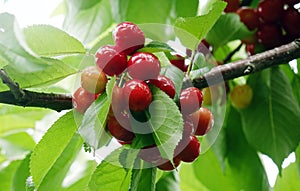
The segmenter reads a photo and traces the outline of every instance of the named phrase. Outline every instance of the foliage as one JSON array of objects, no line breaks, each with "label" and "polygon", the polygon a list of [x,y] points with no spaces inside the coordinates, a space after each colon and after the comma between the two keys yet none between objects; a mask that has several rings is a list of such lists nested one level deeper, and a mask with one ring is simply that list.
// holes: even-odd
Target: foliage
[{"label": "foliage", "polygon": [[[237,110],[231,106],[231,100],[226,98],[225,91],[221,93],[225,96],[209,107],[215,115],[215,130],[202,138],[204,153],[192,164],[182,164],[176,171],[164,172],[137,158],[138,149],[155,143],[161,146],[160,151],[165,158],[171,159],[175,147],[182,138],[183,124],[181,115],[174,101],[157,88],[152,88],[154,101],[149,112],[153,109],[149,126],[155,131],[150,135],[142,135],[135,140],[133,152],[128,145],[121,146],[105,131],[106,121],[110,108],[113,87],[116,82],[116,78],[111,78],[106,88],[106,92],[99,96],[83,116],[71,110],[61,112],[53,124],[48,117],[58,114],[50,110],[39,108],[23,108],[4,104],[0,104],[0,190],[55,190],[59,191],[92,190],[146,190],[150,191],[205,190],[271,190],[264,167],[259,157],[259,153],[265,154],[273,160],[282,174],[277,178],[274,190],[292,190],[299,187],[300,151],[299,145],[300,137],[300,74],[288,67],[274,67],[252,75],[240,78],[229,83],[230,88],[241,81],[251,86],[253,90],[253,101],[247,109]],[[163,66],[162,73],[170,78],[175,84],[177,94],[175,101],[182,86],[185,74],[171,65],[167,58],[174,49],[165,44],[169,41],[180,41],[185,48],[194,49],[204,37],[212,45],[217,58],[222,58],[234,49],[236,42],[252,34],[233,13],[223,14],[226,3],[219,0],[203,5],[197,0],[178,0],[170,1],[148,0],[144,1],[136,0],[64,0],[61,5],[64,17],[63,29],[59,29],[49,25],[34,25],[21,29],[14,16],[8,13],[0,13],[0,68],[4,68],[9,77],[19,84],[21,88],[43,92],[49,92],[52,87],[64,88],[60,84],[69,85],[62,91],[71,94],[71,90],[78,85],[75,76],[84,66],[94,64],[91,55],[102,45],[112,43],[111,33],[114,26],[123,21],[130,21],[139,24],[146,36],[153,41],[139,51],[151,51],[159,58]],[[206,62],[204,56],[200,55],[198,62],[194,66],[191,76],[193,78],[212,68]],[[283,160],[293,152],[296,152],[296,162],[282,170]],[[0,83],[0,93],[10,89],[3,83]],[[38,128],[39,123],[47,127],[42,130]],[[85,148],[93,153],[87,153],[82,149],[85,142]],[[258,1],[253,0],[251,6],[256,7]],[[246,53],[242,51],[242,57],[247,57]],[[300,72],[299,58],[297,65]],[[103,158],[102,152],[108,154]],[[94,159],[99,155],[101,160]]]}]

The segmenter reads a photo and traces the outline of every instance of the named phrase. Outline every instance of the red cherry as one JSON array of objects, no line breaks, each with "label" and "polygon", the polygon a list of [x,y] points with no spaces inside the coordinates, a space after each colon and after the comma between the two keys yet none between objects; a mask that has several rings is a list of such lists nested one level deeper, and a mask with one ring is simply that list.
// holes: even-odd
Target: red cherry
[{"label": "red cherry", "polygon": [[121,51],[129,55],[133,53],[137,50],[143,47],[145,42],[145,37],[143,32],[138,26],[133,23],[129,22],[122,22],[114,29],[113,34],[113,38],[116,44],[118,51]]},{"label": "red cherry", "polygon": [[200,143],[197,138],[196,136],[190,136],[188,142],[187,146],[183,149],[177,157],[179,159],[185,162],[192,162],[199,156],[200,152]]},{"label": "red cherry", "polygon": [[251,8],[247,7],[242,7],[237,10],[237,14],[239,15],[241,22],[242,22],[246,25],[249,30],[253,30],[257,28],[259,25],[259,17],[257,13],[256,9]]},{"label": "red cherry", "polygon": [[282,13],[283,13],[283,8],[284,4],[282,0],[262,0],[259,4],[257,10],[258,8],[258,14],[263,21],[268,22],[275,22],[280,18]]},{"label": "red cherry", "polygon": [[158,147],[155,145],[149,145],[151,146],[142,147],[144,148],[140,149],[138,156],[143,160],[147,162],[153,163],[157,163],[162,160],[162,158],[159,151]]},{"label": "red cherry", "polygon": [[228,13],[229,12],[236,12],[236,11],[240,6],[240,0],[223,0],[228,3],[227,4],[227,5],[224,11],[224,12]]},{"label": "red cherry", "polygon": [[176,94],[174,83],[173,84],[172,80],[165,76],[158,76],[158,78],[157,79],[153,79],[149,80],[149,82],[147,83],[151,84],[155,85],[155,86],[163,91],[168,95],[169,95],[169,97],[173,99],[175,96],[175,92]]},{"label": "red cherry", "polygon": [[[175,157],[173,160],[173,164],[172,164],[170,160],[164,159],[160,161],[159,160],[159,165],[157,167],[161,170],[165,171],[169,171],[173,170],[179,166],[181,161],[181,160]],[[174,166],[172,165],[174,164]]]},{"label": "red cherry", "polygon": [[214,122],[213,115],[209,109],[201,107],[200,109],[190,115],[191,117],[191,119],[195,128],[195,135],[203,136],[204,135],[211,130],[212,127]]},{"label": "red cherry", "polygon": [[146,83],[140,80],[134,80],[136,79],[128,81],[127,81],[124,86],[123,93],[124,91],[125,100],[127,104],[128,102],[129,108],[133,111],[142,111],[146,109],[150,104],[152,100],[152,95],[150,90]]},{"label": "red cherry", "polygon": [[92,103],[99,95],[93,94],[90,93],[83,88],[81,87],[79,87],[74,93],[72,99],[73,105],[75,110],[79,111],[78,112],[83,114],[88,108]]},{"label": "red cherry", "polygon": [[171,64],[177,67],[184,72],[186,72],[188,68],[188,65],[185,64],[185,58],[180,55],[176,54],[174,57],[174,59],[171,59],[170,62]]},{"label": "red cherry", "polygon": [[190,136],[192,136],[194,132],[194,127],[192,122],[190,118],[186,116],[184,118],[184,126],[182,138],[176,147],[174,151],[174,157],[178,157],[178,156],[184,149],[188,144],[190,140]]},{"label": "red cherry", "polygon": [[86,90],[91,93],[96,94],[101,93],[105,90],[107,81],[107,78],[105,74],[99,67],[95,66],[89,66],[84,69],[81,74],[81,86]]},{"label": "red cherry", "polygon": [[254,55],[255,53],[255,44],[246,44],[246,48],[245,46],[246,50],[246,52],[250,55]]},{"label": "red cherry", "polygon": [[285,10],[282,16],[282,24],[286,32],[291,36],[295,38],[296,38],[300,37],[300,14],[298,10],[297,11],[294,7],[290,7],[286,10]]},{"label": "red cherry", "polygon": [[202,104],[203,98],[202,92],[198,89],[194,87],[190,87],[181,91],[179,99],[179,103],[180,109],[183,114],[190,114],[194,112],[200,108]]},{"label": "red cherry", "polygon": [[257,32],[257,36],[258,42],[267,47],[267,48],[271,48],[277,46],[281,44],[281,40],[283,36],[282,33],[281,27],[279,25],[269,23],[271,24],[265,24],[259,27],[258,31]]},{"label": "red cherry", "polygon": [[126,141],[128,142],[125,141],[117,140],[119,144],[120,143],[122,145],[132,144],[132,141]]},{"label": "red cherry", "polygon": [[96,62],[99,68],[101,68],[107,75],[112,76],[121,74],[127,67],[127,57],[125,54],[121,53],[118,52],[114,46],[106,45],[108,46],[102,46],[101,49],[100,47],[96,53],[95,58],[96,56]]},{"label": "red cherry", "polygon": [[128,72],[130,76],[134,79],[146,80],[151,79],[156,79],[158,76],[160,72],[161,66],[160,68],[160,63],[157,57],[151,53],[143,52],[138,52],[131,56],[131,57],[128,62]]},{"label": "red cherry", "polygon": [[107,122],[107,126],[108,130],[111,134],[113,136],[117,139],[121,141],[128,142],[132,141],[133,140],[135,135],[134,134],[133,132],[128,130],[120,125],[116,118],[112,117],[110,117]]}]

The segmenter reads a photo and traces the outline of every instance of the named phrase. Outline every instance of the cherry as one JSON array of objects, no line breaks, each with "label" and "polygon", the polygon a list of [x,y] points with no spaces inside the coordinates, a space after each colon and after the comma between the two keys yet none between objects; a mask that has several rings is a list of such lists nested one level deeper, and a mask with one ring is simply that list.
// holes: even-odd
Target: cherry
[{"label": "cherry", "polygon": [[203,97],[202,92],[198,89],[194,87],[190,87],[181,91],[179,99],[179,105],[180,109],[183,114],[190,114],[197,110],[201,107],[203,99]]},{"label": "cherry", "polygon": [[138,79],[143,80],[153,79],[157,78],[160,72],[161,66],[160,68],[160,63],[157,57],[151,53],[143,52],[138,52],[131,56],[131,57],[128,62],[128,72],[130,76],[134,79]]},{"label": "cherry", "polygon": [[124,99],[123,88],[122,88],[118,86],[114,86],[112,94],[112,99],[109,114],[110,116],[114,116],[118,115],[122,112],[124,111],[125,107],[125,103],[123,99]]},{"label": "cherry", "polygon": [[236,11],[240,6],[240,0],[223,0],[228,3],[227,4],[227,5],[224,11],[224,12],[228,13],[229,12],[236,12]]},{"label": "cherry", "polygon": [[188,67],[189,66],[185,64],[185,58],[178,54],[174,55],[174,58],[170,59],[170,63],[180,69],[181,71],[186,72],[187,72]]},{"label": "cherry", "polygon": [[155,145],[149,145],[151,146],[146,146],[141,149],[140,150],[138,156],[143,160],[147,162],[153,163],[157,163],[162,160],[162,158],[159,151],[158,147]]},{"label": "cherry", "polygon": [[72,99],[73,105],[75,109],[76,110],[80,113],[82,114],[85,113],[85,112],[92,103],[99,95],[93,94],[90,93],[83,88],[81,87],[79,87],[74,93]]},{"label": "cherry", "polygon": [[195,130],[194,129],[193,123],[190,118],[189,116],[184,116],[184,126],[183,131],[182,138],[176,147],[174,151],[174,156],[177,157],[185,148],[188,144],[190,139],[190,136],[192,136]]},{"label": "cherry", "polygon": [[208,88],[208,87],[203,89],[202,91],[203,97],[203,104],[206,105],[213,105],[211,104],[217,102],[219,98],[221,93],[218,86],[216,85],[214,86],[212,86]]},{"label": "cherry", "polygon": [[257,32],[257,36],[258,42],[267,47],[267,48],[271,48],[277,46],[281,44],[281,40],[283,36],[282,33],[281,27],[277,24],[273,24],[269,23],[270,24],[265,24],[259,27]]},{"label": "cherry", "polygon": [[112,117],[110,117],[107,122],[107,128],[108,130],[111,134],[113,136],[117,139],[124,142],[129,142],[133,140],[135,136],[133,132],[128,130],[120,125],[116,118]]},{"label": "cherry", "polygon": [[116,26],[116,27],[113,31],[113,38],[116,44],[117,50],[129,55],[133,53],[137,50],[143,47],[145,42],[145,37],[143,32],[138,26],[133,23],[129,22],[123,22]]},{"label": "cherry", "polygon": [[124,88],[123,90],[125,98],[126,103],[128,103],[129,107],[132,111],[142,111],[146,109],[150,104],[152,100],[152,95],[150,90],[146,83],[140,80],[133,79],[133,80],[128,81],[124,84]]},{"label": "cherry", "polygon": [[192,162],[199,156],[200,152],[200,143],[195,135],[189,137],[188,143],[185,148],[181,151],[179,155],[177,155],[177,158],[185,162]]},{"label": "cherry", "polygon": [[245,84],[246,85],[238,85],[234,87],[230,94],[231,101],[233,106],[240,109],[246,108],[251,102],[252,101],[253,93],[252,89],[249,85]]},{"label": "cherry", "polygon": [[132,144],[132,141],[125,141],[117,140],[119,144],[120,143],[122,145]]},{"label": "cherry", "polygon": [[173,165],[170,160],[164,159],[161,161],[159,161],[159,165],[157,167],[161,170],[165,171],[169,171],[173,170],[179,166],[181,161],[181,160],[175,157],[174,159],[173,157]]},{"label": "cherry", "polygon": [[200,109],[190,115],[191,117],[191,119],[195,128],[195,135],[203,136],[204,135],[208,132],[209,132],[212,127],[214,122],[213,115],[209,109],[202,107]]},{"label": "cherry", "polygon": [[258,14],[263,21],[268,22],[276,22],[280,17],[283,12],[283,8],[284,4],[282,0],[264,0],[260,2],[257,9],[258,9]]},{"label": "cherry", "polygon": [[253,30],[257,28],[259,25],[259,17],[257,13],[256,9],[251,8],[247,7],[242,7],[237,10],[237,14],[239,15],[241,22],[242,22],[246,25],[249,30]]},{"label": "cherry", "polygon": [[89,66],[84,69],[81,74],[81,86],[87,91],[94,94],[102,93],[105,89],[106,88],[107,78],[105,74],[99,67],[95,66]]},{"label": "cherry", "polygon": [[254,55],[255,53],[255,44],[246,44],[246,47],[245,48],[248,55]]},{"label": "cherry", "polygon": [[96,62],[99,68],[101,68],[107,75],[112,76],[121,74],[127,67],[127,56],[124,54],[117,51],[115,46],[108,45],[104,46],[103,46],[97,50],[95,57],[96,57]]},{"label": "cherry", "polygon": [[174,83],[173,84],[172,80],[165,76],[158,76],[157,79],[152,79],[148,81],[149,84],[153,84],[154,85],[158,88],[165,92],[169,97],[173,99],[175,96],[175,92],[176,94]]},{"label": "cherry", "polygon": [[300,24],[299,26],[300,20],[300,14],[297,9],[294,8],[294,7],[290,7],[286,10],[285,10],[282,16],[282,24],[286,32],[291,36],[295,38],[296,38],[300,37]]}]

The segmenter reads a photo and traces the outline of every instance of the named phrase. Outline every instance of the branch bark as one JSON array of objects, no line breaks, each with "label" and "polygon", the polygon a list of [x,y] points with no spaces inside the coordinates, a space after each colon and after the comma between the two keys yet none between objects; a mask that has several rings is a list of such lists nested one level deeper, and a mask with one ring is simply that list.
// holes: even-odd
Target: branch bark
[{"label": "branch bark", "polygon": [[[296,40],[290,43],[273,49],[265,52],[254,55],[246,59],[214,67],[212,70],[202,76],[193,80],[192,82],[194,86],[201,89],[209,86],[236,78],[242,76],[248,75],[262,70],[270,67],[285,63],[297,58],[300,58],[300,39],[296,39]],[[4,103],[9,104],[27,107],[40,107],[47,108],[58,111],[64,110],[72,108],[72,98],[70,95],[54,94],[34,92],[26,90],[21,89],[17,83],[12,81],[6,74],[4,70],[0,70],[0,76],[4,84],[5,84],[11,89],[8,91],[0,92],[0,103]]]},{"label": "branch bark", "polygon": [[204,88],[216,84],[236,78],[242,76],[248,75],[262,70],[270,67],[285,63],[297,58],[300,58],[300,39],[296,39],[296,40],[290,43],[255,55],[249,57],[249,58],[230,63],[214,67],[213,69],[202,76],[193,80],[193,85],[198,88]]}]

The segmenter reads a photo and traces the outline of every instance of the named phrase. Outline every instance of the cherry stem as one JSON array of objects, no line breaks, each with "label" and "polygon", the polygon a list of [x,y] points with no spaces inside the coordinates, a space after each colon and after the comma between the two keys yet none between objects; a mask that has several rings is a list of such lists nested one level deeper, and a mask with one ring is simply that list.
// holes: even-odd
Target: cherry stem
[{"label": "cherry stem", "polygon": [[[230,80],[242,76],[248,75],[262,70],[268,68],[282,64],[298,58],[300,58],[300,39],[297,39],[292,42],[288,44],[254,55],[242,60],[222,65],[217,66],[205,74],[196,78],[192,81],[195,87],[200,89]],[[26,90],[20,88],[17,82],[15,82],[6,74],[5,70],[1,69],[0,72],[0,77],[4,83],[8,86],[10,90],[6,91],[0,92],[0,103],[4,103],[9,104],[27,107],[38,107],[47,108],[58,111],[72,109],[72,99],[71,95],[47,93],[34,92]]]}]

